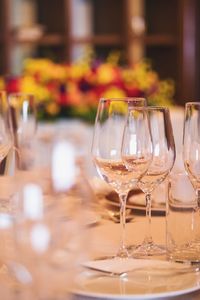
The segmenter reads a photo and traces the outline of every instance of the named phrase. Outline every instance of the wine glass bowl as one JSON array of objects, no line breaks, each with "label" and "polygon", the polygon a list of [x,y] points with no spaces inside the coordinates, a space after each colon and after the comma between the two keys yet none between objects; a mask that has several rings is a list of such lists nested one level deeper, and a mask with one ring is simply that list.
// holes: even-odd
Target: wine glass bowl
[{"label": "wine glass bowl", "polygon": [[18,146],[29,140],[33,138],[36,132],[37,124],[36,110],[35,103],[34,95],[30,94],[22,93],[13,93],[8,96],[9,107],[10,109],[11,127],[12,131],[15,138],[15,142]]},{"label": "wine glass bowl", "polygon": [[183,145],[183,157],[185,168],[188,174],[190,180],[195,190],[197,198],[197,207],[200,207],[200,163],[199,165],[200,157],[200,103],[194,102],[187,102],[185,105],[185,118],[184,122]]},{"label": "wine glass bowl", "polygon": [[122,158],[125,165],[127,169],[132,171],[132,182],[133,180],[136,184],[140,178],[145,174],[149,166],[152,159],[152,151],[153,153],[151,136],[147,111],[145,108],[131,108],[128,114],[127,120],[123,136],[122,151]]},{"label": "wine glass bowl", "polygon": [[36,112],[35,99],[34,95],[25,93],[12,93],[8,95],[9,112],[10,120],[10,127],[12,135],[14,148],[15,154],[14,152],[15,160],[15,167],[22,169],[27,168],[30,164],[33,159],[31,156],[32,152],[32,145],[36,134],[37,126],[37,117]]},{"label": "wine glass bowl", "polygon": [[[92,147],[92,155],[94,163],[101,178],[109,184],[118,193],[120,201],[120,222],[122,230],[120,245],[118,252],[115,256],[122,257],[128,257],[129,254],[125,245],[125,224],[126,220],[125,211],[128,192],[135,186],[137,181],[140,176],[140,172],[144,172],[144,170],[136,173],[132,166],[132,168],[128,167],[123,159],[126,155],[125,151],[126,147],[130,146],[128,142],[129,140],[125,138],[126,134],[124,129],[126,124],[129,111],[138,108],[139,112],[146,104],[145,98],[126,98],[118,99],[112,98],[114,99],[100,99],[95,123]],[[138,147],[138,150],[135,157],[135,162],[141,158],[137,156],[141,148]],[[146,129],[149,130],[147,119],[143,118],[142,123],[146,121]],[[137,141],[139,131],[135,131],[135,136]],[[135,114],[135,122],[137,122],[137,114]],[[128,160],[131,157],[127,157]]]}]

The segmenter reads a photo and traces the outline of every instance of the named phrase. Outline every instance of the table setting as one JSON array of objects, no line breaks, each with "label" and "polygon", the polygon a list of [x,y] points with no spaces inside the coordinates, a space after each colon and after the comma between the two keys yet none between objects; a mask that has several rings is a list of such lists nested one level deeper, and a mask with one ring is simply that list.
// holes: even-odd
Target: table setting
[{"label": "table setting", "polygon": [[62,121],[55,124],[38,123],[35,110],[34,96],[22,93],[7,95],[3,91],[0,95],[1,108],[0,137],[1,160],[0,193],[0,232],[1,240],[0,263],[0,289],[3,299],[37,299],[41,300],[64,299],[198,299],[200,295],[200,259],[199,186],[199,145],[200,129],[199,124],[200,104],[188,102],[181,116],[184,124],[179,127],[184,138],[180,146],[180,135],[175,132],[174,123],[170,117],[170,109],[162,106],[148,106],[145,98],[100,98],[94,127],[78,121],[66,122]]}]

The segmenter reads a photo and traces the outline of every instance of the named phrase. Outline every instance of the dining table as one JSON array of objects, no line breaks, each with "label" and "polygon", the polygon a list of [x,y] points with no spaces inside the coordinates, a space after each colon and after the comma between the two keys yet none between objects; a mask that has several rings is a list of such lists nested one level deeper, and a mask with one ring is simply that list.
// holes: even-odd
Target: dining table
[{"label": "dining table", "polygon": [[[200,271],[191,272],[191,270],[178,273],[166,273],[169,264],[169,269],[174,262],[169,261],[166,253],[158,257],[136,257],[130,252],[131,263],[135,263],[143,265],[143,261],[150,264],[155,262],[156,266],[162,264],[165,266],[165,273],[160,270],[157,274],[148,273],[151,268],[142,269],[141,272],[133,269],[130,273],[130,265],[125,276],[121,276],[104,272],[109,266],[112,270],[113,259],[105,261],[104,257],[108,255],[112,256],[118,250],[121,234],[121,226],[116,212],[119,211],[119,203],[115,203],[111,211],[110,206],[103,202],[103,195],[100,200],[95,193],[96,185],[100,179],[94,180],[98,176],[94,167],[91,161],[90,149],[93,130],[92,126],[76,120],[68,122],[64,121],[53,123],[45,123],[39,124],[38,133],[38,137],[44,141],[47,141],[59,130],[73,134],[78,143],[85,146],[81,148],[86,154],[86,158],[88,169],[89,181],[94,192],[94,198],[87,208],[86,239],[86,243],[84,251],[85,256],[84,261],[78,269],[73,284],[70,289],[70,298],[74,300],[98,299],[123,300],[140,299],[193,300],[200,299]],[[136,246],[141,244],[145,236],[146,228],[145,204],[136,204],[132,203],[128,209],[125,239],[127,246]],[[166,207],[163,201],[167,201],[167,196],[166,185],[156,192],[157,203],[152,209],[152,235],[155,242],[159,244],[166,245]],[[184,116],[182,108],[172,109],[172,124],[174,132],[177,154],[181,153],[182,143],[183,120]],[[4,275],[5,271],[5,267],[0,269],[0,291],[1,299],[5,300],[22,299],[18,298],[13,298],[13,293],[6,289],[7,285],[5,281],[9,278]],[[92,270],[91,263],[96,260],[99,264],[100,268],[96,271]],[[0,184],[3,186],[8,183],[0,180]],[[122,260],[126,266],[126,258]],[[61,299],[69,299],[69,295]]]},{"label": "dining table", "polygon": [[[164,274],[162,279],[162,272],[155,276],[158,281],[158,286],[154,278],[151,283],[151,273],[147,276],[144,272],[142,277],[137,278],[138,273],[131,272],[130,280],[128,274],[128,285],[125,277],[121,279],[116,275],[105,274],[102,272],[90,271],[84,264],[77,273],[73,284],[70,290],[70,298],[68,294],[58,299],[66,300],[71,299],[76,300],[96,300],[100,299],[121,300],[151,299],[174,300],[195,300],[200,299],[200,273],[185,272],[175,275],[169,275]],[[118,249],[120,234],[120,224],[110,219],[98,215],[96,211],[92,211],[88,221],[87,231],[89,239],[87,245],[87,258],[90,262],[97,256],[102,257],[108,254],[112,254]],[[136,210],[135,214],[130,222],[128,222],[126,230],[126,241],[127,245],[131,245],[140,243],[144,237],[145,231],[145,216]],[[165,244],[166,219],[163,213],[161,216],[157,215],[153,216],[152,221],[152,232],[154,240],[159,243]],[[4,280],[10,281],[9,276],[4,276],[5,269],[2,267],[0,274],[0,287],[1,299],[8,300],[21,300],[26,298],[13,297],[13,291],[6,289],[10,283]],[[163,261],[167,260],[165,256],[156,258],[146,258],[149,260]],[[143,284],[142,291],[137,289],[137,285],[139,285]],[[87,275],[94,275],[95,281],[90,281],[91,277]],[[81,276],[86,274],[86,280]],[[156,288],[160,285],[160,290]],[[135,289],[138,293],[134,292]]]},{"label": "dining table", "polygon": [[[106,274],[99,272],[94,272],[94,281],[90,278],[76,283],[73,294],[73,299],[77,300],[94,299],[117,299],[122,300],[129,299],[167,299],[171,300],[188,299],[186,300],[200,299],[200,273],[190,272],[185,271],[175,274],[171,273],[162,275],[162,271],[154,276],[151,272],[146,271],[142,274],[134,272],[134,267],[132,273],[127,272],[127,277],[122,278],[124,282],[123,288],[121,279],[116,275]],[[100,258],[106,255],[116,253],[119,245],[120,233],[120,224],[110,218],[101,217],[100,215],[94,215],[93,220],[88,228],[89,232],[90,242],[87,247],[91,250],[88,259],[93,260],[95,256]],[[143,240],[145,235],[146,223],[144,208],[138,209],[133,207],[132,218],[126,225],[126,245],[139,245]],[[152,234],[154,241],[165,246],[166,238],[166,217],[162,210],[160,214],[156,211],[152,218]],[[175,263],[168,260],[167,254],[157,257],[151,257],[133,258],[132,258],[142,264],[142,260],[155,262],[156,266],[169,261],[169,268],[171,268],[170,263]],[[104,270],[111,262],[103,261],[96,265]],[[84,271],[91,265],[89,261]],[[137,289],[139,285],[141,289]]]}]

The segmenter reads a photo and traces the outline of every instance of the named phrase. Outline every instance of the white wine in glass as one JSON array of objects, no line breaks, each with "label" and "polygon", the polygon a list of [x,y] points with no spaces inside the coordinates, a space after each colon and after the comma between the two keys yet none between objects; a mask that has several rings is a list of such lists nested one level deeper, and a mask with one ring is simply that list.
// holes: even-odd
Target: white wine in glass
[{"label": "white wine in glass", "polygon": [[[136,184],[140,177],[146,170],[149,163],[149,159],[151,159],[151,152],[147,157],[143,158],[142,156],[144,144],[140,144],[137,142],[140,138],[141,128],[145,128],[148,133],[147,135],[150,139],[150,134],[146,112],[142,108],[146,103],[145,99],[141,98],[125,98],[119,99],[111,98],[109,99],[100,99],[95,123],[92,150],[92,155],[94,163],[100,176],[118,193],[120,201],[120,222],[122,230],[121,237],[120,246],[117,254],[114,254],[114,257],[128,257],[129,255],[125,242],[125,229],[126,217],[125,215],[126,201],[128,193]],[[124,137],[124,132],[129,110],[137,110],[138,107],[138,110],[135,115],[135,123],[141,121],[135,132],[135,141],[132,140],[133,147],[138,149],[130,155],[134,157],[136,167],[128,168],[123,159],[123,155],[129,158],[127,154],[122,153],[122,145]],[[125,150],[131,145],[127,143]]]}]

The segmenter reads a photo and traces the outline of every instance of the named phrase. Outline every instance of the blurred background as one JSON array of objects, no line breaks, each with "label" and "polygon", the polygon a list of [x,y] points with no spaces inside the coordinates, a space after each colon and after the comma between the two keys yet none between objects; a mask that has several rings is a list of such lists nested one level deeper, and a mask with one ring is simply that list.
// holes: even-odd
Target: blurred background
[{"label": "blurred background", "polygon": [[199,57],[200,50],[199,43],[200,34],[199,29],[200,1],[194,0],[80,0],[59,0],[55,1],[43,0],[0,0],[0,75],[18,74],[22,72],[24,58],[30,57],[49,58],[54,61],[60,63],[66,62],[71,63],[83,56],[88,46],[93,49],[97,57],[104,59],[114,50],[119,50],[121,54],[121,63],[131,64],[138,62],[142,57],[150,60],[153,68],[161,78],[169,78],[175,81],[175,103],[181,105],[190,100],[197,100],[200,96],[200,86],[197,84],[200,70]]}]

